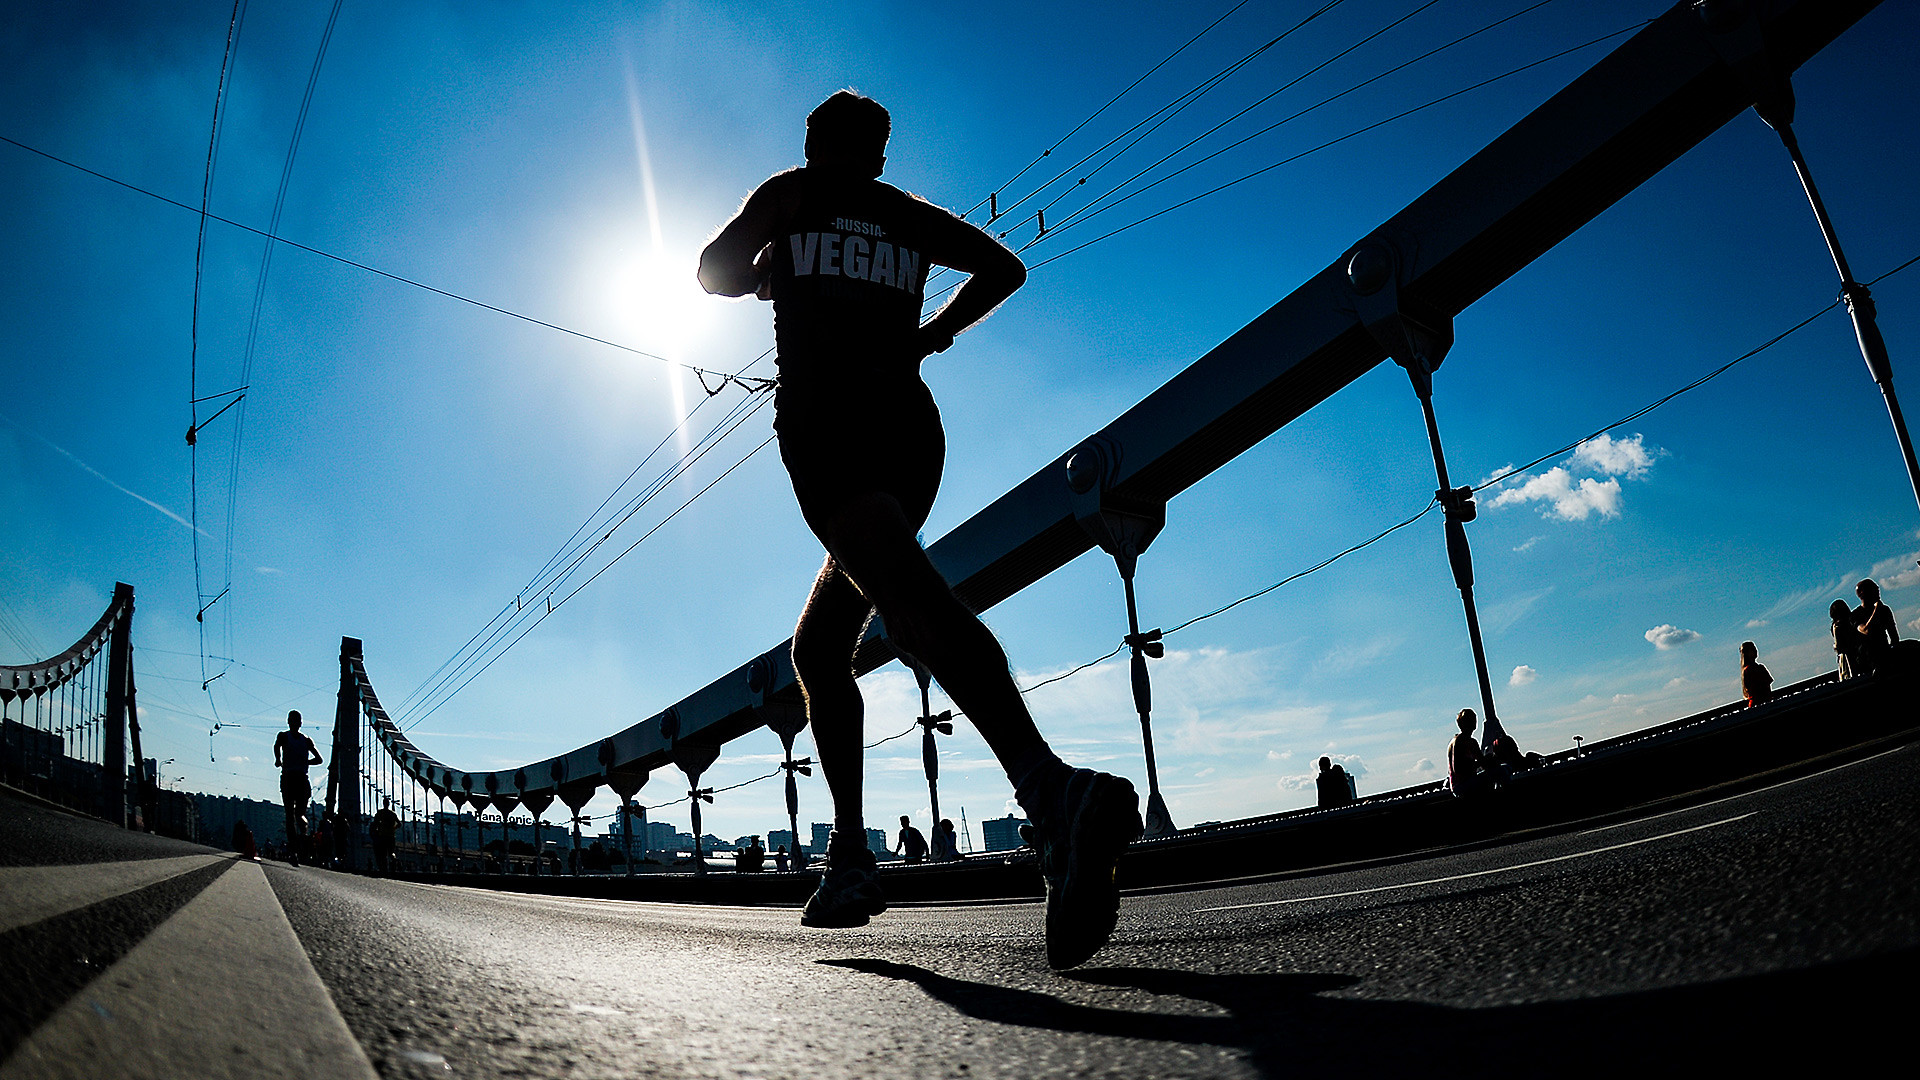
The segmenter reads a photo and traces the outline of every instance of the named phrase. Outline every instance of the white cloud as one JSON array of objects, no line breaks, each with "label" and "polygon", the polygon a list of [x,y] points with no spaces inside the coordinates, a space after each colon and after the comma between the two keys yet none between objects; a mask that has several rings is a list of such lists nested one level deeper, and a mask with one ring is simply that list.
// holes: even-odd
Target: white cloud
[{"label": "white cloud", "polygon": [[1913,552],[1876,562],[1867,576],[1875,580],[1883,590],[1907,587],[1920,583],[1920,552]]},{"label": "white cloud", "polygon": [[1493,507],[1539,502],[1550,504],[1542,510],[1543,515],[1569,521],[1584,520],[1596,512],[1604,518],[1619,515],[1620,485],[1618,479],[1596,480],[1590,477],[1580,479],[1576,484],[1566,467],[1556,466],[1542,475],[1528,478],[1521,486],[1501,491],[1489,505]]},{"label": "white cloud", "polygon": [[1585,465],[1597,472],[1613,476],[1625,476],[1632,480],[1641,478],[1662,451],[1646,447],[1640,434],[1617,440],[1603,433],[1579,445],[1575,450],[1572,462]]},{"label": "white cloud", "polygon": [[250,762],[250,757],[241,755],[227,757],[227,762],[238,764],[246,764]]},{"label": "white cloud", "polygon": [[1765,627],[1770,625],[1770,620],[1758,618],[1747,620],[1749,621],[1745,624],[1748,629]]},{"label": "white cloud", "polygon": [[1415,775],[1423,775],[1437,773],[1437,767],[1432,759],[1423,757],[1416,762],[1405,772]]},{"label": "white cloud", "polygon": [[[1619,517],[1621,497],[1620,476],[1632,480],[1642,479],[1664,450],[1646,446],[1640,434],[1618,439],[1604,433],[1576,447],[1572,456],[1538,476],[1522,476],[1503,482],[1488,504],[1491,508],[1541,502],[1543,516],[1568,521],[1584,520],[1597,513],[1603,518]],[[1514,549],[1522,552],[1533,546],[1537,537]],[[1504,469],[1489,476],[1482,484],[1501,474]],[[1598,475],[1580,476],[1581,471]]]},{"label": "white cloud", "polygon": [[1538,676],[1537,670],[1530,666],[1525,664],[1514,667],[1508,682],[1510,686],[1523,686],[1528,685],[1536,681]]},{"label": "white cloud", "polygon": [[1694,631],[1669,624],[1662,624],[1645,632],[1644,638],[1660,650],[1669,650],[1699,639],[1701,635]]},{"label": "white cloud", "polygon": [[1542,538],[1541,536],[1533,536],[1523,543],[1511,549],[1517,553],[1523,553],[1530,550],[1535,547]]},{"label": "white cloud", "polygon": [[285,571],[281,569],[267,566],[260,566],[255,569],[258,574],[271,576],[276,575],[284,575]]},{"label": "white cloud", "polygon": [[1275,761],[1284,761],[1290,759],[1293,755],[1293,751],[1289,750],[1283,751],[1279,751],[1269,750],[1266,756],[1268,760]]}]

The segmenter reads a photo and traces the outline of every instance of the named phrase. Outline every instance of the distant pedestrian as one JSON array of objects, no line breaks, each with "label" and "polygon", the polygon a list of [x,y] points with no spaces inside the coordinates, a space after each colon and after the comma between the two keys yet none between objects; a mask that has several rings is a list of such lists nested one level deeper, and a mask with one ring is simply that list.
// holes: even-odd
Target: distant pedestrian
[{"label": "distant pedestrian", "polygon": [[287,848],[292,863],[297,866],[308,832],[307,812],[313,796],[308,773],[309,767],[323,761],[312,740],[301,733],[302,717],[296,709],[287,715],[288,728],[277,735],[274,745],[275,766],[281,769],[281,788],[285,817]]},{"label": "distant pedestrian", "polygon": [[1773,697],[1772,687],[1773,679],[1768,669],[1757,661],[1757,648],[1754,642],[1748,641],[1740,645],[1742,691],[1749,708],[1765,703]]},{"label": "distant pedestrian", "polygon": [[1352,793],[1348,774],[1340,764],[1332,763],[1329,756],[1319,758],[1320,771],[1316,777],[1319,808],[1327,808],[1340,806],[1352,801]]},{"label": "distant pedestrian", "polygon": [[901,830],[895,848],[896,854],[900,854],[908,864],[916,864],[925,861],[928,851],[928,844],[923,834],[910,824],[910,817],[903,814],[900,818]]},{"label": "distant pedestrian", "polygon": [[959,861],[962,857],[959,849],[956,828],[951,819],[943,819],[939,822],[936,832],[935,842],[937,851],[936,861]]},{"label": "distant pedestrian", "polygon": [[1854,621],[1863,640],[1859,658],[1867,673],[1877,672],[1886,667],[1899,640],[1896,624],[1891,609],[1881,601],[1879,586],[1871,579],[1863,579],[1856,586],[1856,593],[1863,605],[1854,612]]},{"label": "distant pedestrian", "polygon": [[242,859],[257,861],[258,857],[254,836],[250,828],[244,820],[236,820],[232,832],[232,846]]},{"label": "distant pedestrian", "polygon": [[1836,654],[1838,679],[1847,680],[1865,672],[1860,657],[1864,642],[1863,635],[1859,632],[1853,612],[1844,599],[1835,599],[1830,607],[1832,645]]},{"label": "distant pedestrian", "polygon": [[787,845],[783,844],[777,847],[773,853],[775,864],[776,872],[784,873],[789,871],[789,858]]},{"label": "distant pedestrian", "polygon": [[1449,745],[1447,786],[1454,796],[1463,798],[1478,796],[1490,788],[1490,779],[1482,770],[1484,764],[1479,746],[1474,736],[1478,718],[1472,709],[1466,708],[1459,711],[1456,718],[1458,732]]},{"label": "distant pedestrian", "polygon": [[390,800],[384,800],[381,809],[374,814],[371,825],[372,840],[377,870],[383,874],[388,873],[395,848],[395,841],[399,820],[393,810]]}]

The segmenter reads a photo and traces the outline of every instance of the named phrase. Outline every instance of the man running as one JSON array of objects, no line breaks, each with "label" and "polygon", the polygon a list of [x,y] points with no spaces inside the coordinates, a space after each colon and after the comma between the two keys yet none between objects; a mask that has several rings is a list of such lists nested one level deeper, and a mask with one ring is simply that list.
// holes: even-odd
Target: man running
[{"label": "man running", "polygon": [[[819,928],[860,926],[887,908],[863,827],[863,704],[850,657],[877,611],[894,646],[922,662],[978,729],[1001,763],[1038,834],[1041,867],[1047,886],[1046,937],[1051,967],[1081,964],[1106,942],[1118,917],[1114,872],[1121,852],[1142,830],[1137,795],[1127,779],[1065,765],[1041,737],[1011,676],[1005,654],[989,630],[955,597],[916,540],[937,492],[946,448],[938,411],[919,373],[920,363],[991,312],[1025,282],[1020,260],[984,232],[940,208],[880,181],[891,118],[878,102],[841,90],[808,115],[804,166],[775,175],[754,191],[703,252],[698,276],[709,293],[759,296],[773,301],[779,372],[774,428],[804,519],[828,552],[793,635],[793,660],[835,810],[824,875],[801,920]],[[926,278],[934,263],[971,275],[931,320],[920,323]]]},{"label": "man running", "polygon": [[311,764],[320,764],[323,760],[312,740],[301,733],[302,718],[297,709],[289,712],[287,719],[288,728],[277,736],[274,745],[275,766],[281,769],[281,791],[283,800],[288,851],[293,865],[298,865],[307,834],[307,812],[313,796],[307,770]]}]

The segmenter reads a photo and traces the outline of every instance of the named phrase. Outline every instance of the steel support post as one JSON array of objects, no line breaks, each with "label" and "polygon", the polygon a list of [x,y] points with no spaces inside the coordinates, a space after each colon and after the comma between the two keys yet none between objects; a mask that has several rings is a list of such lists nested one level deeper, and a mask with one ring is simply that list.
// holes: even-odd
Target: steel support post
[{"label": "steel support post", "polygon": [[1854,278],[1829,214],[1820,195],[1792,126],[1796,105],[1790,71],[1776,60],[1754,11],[1748,5],[1720,0],[1703,0],[1695,8],[1714,50],[1743,79],[1754,98],[1753,111],[1778,135],[1791,160],[1841,282],[1841,295],[1849,310],[1861,354],[1884,399],[1916,502],[1920,506],[1920,464],[1894,388],[1889,354],[1876,320],[1875,308],[1867,287]]},{"label": "steel support post", "polygon": [[328,780],[329,794],[328,802],[336,805],[335,837],[337,846],[340,838],[345,837],[341,870],[354,871],[360,868],[363,839],[361,825],[360,728],[361,690],[358,668],[363,655],[363,645],[360,639],[343,637],[341,643],[339,684]]},{"label": "steel support post", "polygon": [[[116,583],[113,603],[122,609],[109,634],[108,678],[101,765],[103,787],[99,812],[103,818],[124,827],[128,822],[126,740],[133,711],[132,691],[133,663],[131,648],[131,625],[133,614],[133,587],[125,583]],[[135,803],[144,804],[138,793],[145,784],[135,784]],[[132,729],[137,742],[137,720]]]},{"label": "steel support post", "polygon": [[1445,537],[1450,567],[1461,596],[1482,704],[1484,744],[1490,746],[1505,733],[1497,715],[1473,590],[1474,582],[1471,554],[1464,527],[1476,515],[1470,487],[1452,488],[1431,398],[1433,374],[1441,364],[1455,339],[1451,316],[1400,290],[1406,270],[1401,248],[1417,244],[1412,238],[1394,239],[1376,234],[1355,247],[1347,259],[1346,270],[1357,319],[1396,363],[1406,369],[1420,403],[1439,484],[1435,496],[1445,513]]},{"label": "steel support post", "polygon": [[1166,836],[1176,832],[1158,784],[1157,766],[1151,728],[1151,688],[1146,659],[1164,656],[1161,629],[1140,632],[1134,583],[1138,559],[1165,525],[1166,503],[1125,495],[1113,489],[1124,458],[1124,447],[1110,438],[1096,437],[1080,444],[1068,457],[1065,470],[1070,503],[1076,521],[1103,551],[1113,557],[1123,582],[1129,630],[1123,642],[1130,651],[1132,693],[1141,727],[1148,786],[1144,831],[1147,838]]},{"label": "steel support post", "polygon": [[923,729],[922,748],[923,767],[927,779],[930,801],[931,824],[933,831],[938,832],[941,815],[938,797],[938,751],[935,733],[952,735],[953,729],[951,709],[938,714],[932,713],[930,697],[931,673],[923,664],[903,652],[900,657],[913,673],[919,688],[922,705],[921,713],[915,722]]}]

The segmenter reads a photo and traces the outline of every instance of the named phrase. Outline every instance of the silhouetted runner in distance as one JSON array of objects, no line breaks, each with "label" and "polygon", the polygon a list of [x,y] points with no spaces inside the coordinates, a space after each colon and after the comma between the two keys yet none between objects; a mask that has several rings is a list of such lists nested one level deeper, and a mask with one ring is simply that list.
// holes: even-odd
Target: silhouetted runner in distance
[{"label": "silhouetted runner in distance", "polygon": [[[1118,915],[1114,874],[1121,850],[1142,831],[1137,796],[1129,780],[1061,763],[1038,732],[991,632],[955,597],[916,540],[937,492],[946,447],[938,413],[918,366],[1007,299],[1026,279],[1020,260],[985,233],[941,208],[879,181],[891,119],[876,101],[842,90],[807,117],[806,166],[779,173],[760,185],[702,253],[699,276],[707,291],[730,296],[756,294],[773,301],[779,372],[774,428],[804,519],[828,552],[794,633],[793,658],[835,814],[822,880],[803,912],[804,925],[858,927],[887,908],[865,836],[862,800],[863,705],[850,658],[876,610],[893,645],[921,661],[978,729],[1005,770],[1039,835],[1041,867],[1047,886],[1046,932],[1049,964],[1060,969],[1084,962],[1107,941]],[[931,320],[920,324],[926,278],[935,263],[972,275]]]},{"label": "silhouetted runner in distance", "polygon": [[300,732],[302,718],[297,709],[289,712],[287,719],[288,728],[277,735],[274,745],[275,766],[281,769],[281,790],[283,799],[287,844],[291,863],[298,865],[307,834],[307,813],[313,795],[307,770],[310,765],[322,763],[322,758],[312,740]]}]

